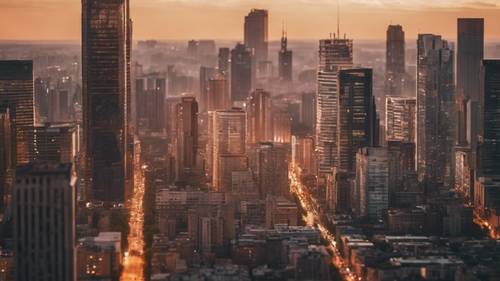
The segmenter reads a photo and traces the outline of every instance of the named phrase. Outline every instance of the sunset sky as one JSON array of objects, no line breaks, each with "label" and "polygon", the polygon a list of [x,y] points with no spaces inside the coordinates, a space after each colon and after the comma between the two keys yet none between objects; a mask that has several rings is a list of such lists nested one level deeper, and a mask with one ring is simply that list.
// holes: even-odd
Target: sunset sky
[{"label": "sunset sky", "polygon": [[[243,17],[252,8],[267,8],[270,14],[270,39],[275,40],[280,36],[282,20],[286,22],[290,39],[316,39],[323,38],[336,29],[336,0],[130,0],[134,25],[134,39],[231,39],[240,40],[243,36]],[[454,40],[456,36],[456,17],[485,17],[485,40],[500,40],[500,0],[341,0],[341,32],[355,39],[384,39],[386,27],[390,23],[403,25],[407,39],[415,38],[417,33],[431,33],[440,34],[449,39]],[[0,40],[80,40],[80,0],[0,0]]]}]

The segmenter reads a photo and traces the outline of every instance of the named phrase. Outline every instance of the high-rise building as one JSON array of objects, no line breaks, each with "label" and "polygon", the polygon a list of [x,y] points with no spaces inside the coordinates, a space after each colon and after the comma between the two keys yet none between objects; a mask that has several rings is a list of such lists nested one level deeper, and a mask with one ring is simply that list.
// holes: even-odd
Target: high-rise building
[{"label": "high-rise building", "polygon": [[388,209],[389,205],[389,168],[387,148],[377,147],[366,147],[358,151],[356,158],[357,165],[356,163],[355,197],[359,205],[355,209],[357,214],[364,217],[365,216],[374,219],[381,218]]},{"label": "high-rise building", "polygon": [[208,108],[208,99],[209,83],[210,79],[212,79],[216,73],[216,69],[214,68],[202,66],[200,67],[199,76],[199,84],[200,82],[199,96],[198,100],[200,101],[200,112],[204,112],[208,111],[207,106]]},{"label": "high-rise building", "polygon": [[245,16],[244,27],[244,40],[245,46],[249,48],[254,50],[255,58],[256,62],[266,61],[268,57],[268,11],[261,9],[252,9],[249,14]]},{"label": "high-rise building", "polygon": [[65,123],[55,124],[47,123],[40,126],[35,126],[28,132],[31,148],[30,161],[34,162],[45,161],[65,163],[73,163],[77,154],[79,139],[77,133],[77,129],[74,125]]},{"label": "high-rise building", "polygon": [[416,98],[399,97],[391,96],[387,96],[386,99],[385,111],[386,141],[398,141],[415,143],[416,141],[415,135],[416,123]]},{"label": "high-rise building", "polygon": [[292,136],[292,158],[293,164],[301,168],[302,173],[307,174],[314,174],[316,171],[315,167],[314,146],[314,137],[310,136],[306,136],[302,137],[298,136]]},{"label": "high-rise building", "polygon": [[51,280],[58,281],[75,281],[75,225],[76,179],[72,174],[71,164],[45,163],[41,162],[36,164],[29,164],[18,166],[16,173],[16,181],[13,193],[13,230],[15,261],[15,280],[24,281]]},{"label": "high-rise building", "polygon": [[136,89],[136,106],[137,118],[139,122],[139,131],[147,130],[153,132],[160,133],[164,131],[166,126],[166,119],[164,113],[165,101],[167,94],[167,85],[165,76],[160,74],[156,74],[152,73],[136,79],[135,87]]},{"label": "high-rise building", "polygon": [[304,126],[305,126],[308,132],[313,133],[314,131],[316,119],[316,97],[315,93],[303,93],[301,97],[300,112],[300,123]]},{"label": "high-rise building", "polygon": [[479,138],[478,174],[484,176],[500,175],[500,60],[484,60],[482,64],[480,78],[481,76],[479,103]]},{"label": "high-rise building", "polygon": [[375,131],[378,127],[375,123],[377,120],[375,102],[372,91],[373,85],[373,75],[371,69],[345,69],[339,71],[339,90],[337,98],[338,113],[337,118],[337,161],[336,165],[339,170],[343,170],[352,173],[355,171],[356,154],[359,148],[375,145],[377,133]]},{"label": "high-rise building", "polygon": [[198,143],[198,104],[195,98],[191,97],[183,97],[177,107],[177,121],[176,119],[177,127],[177,149],[176,158],[177,164],[176,166],[177,170],[176,174],[178,179],[183,179],[196,167],[196,163]]},{"label": "high-rise building", "polygon": [[10,116],[13,123],[15,131],[16,159],[16,164],[24,164],[29,162],[30,147],[27,133],[34,125],[34,93],[33,70],[33,65],[32,61],[0,61],[0,104],[9,106]]},{"label": "high-rise building", "polygon": [[233,102],[238,101],[244,101],[248,96],[252,88],[252,77],[254,77],[253,72],[255,71],[254,66],[252,62],[252,52],[242,44],[238,43],[235,47],[231,52],[231,99]]},{"label": "high-rise building", "polygon": [[272,115],[273,137],[273,141],[277,143],[291,143],[291,139],[292,119],[289,112],[285,109],[281,108],[275,108]]},{"label": "high-rise building", "polygon": [[208,174],[212,176],[212,188],[216,190],[221,189],[218,185],[217,187],[220,171],[218,163],[220,155],[244,155],[246,151],[245,147],[246,143],[246,115],[244,111],[240,109],[235,108],[230,110],[209,112],[209,116],[208,129],[209,135],[207,151],[207,156],[208,160],[207,166]]},{"label": "high-rise building", "polygon": [[457,130],[457,143],[460,147],[466,145],[471,147],[470,152],[471,168],[476,169],[479,124],[478,123],[478,102],[480,98],[480,71],[481,65],[484,55],[484,19],[480,18],[457,18],[457,74],[456,76],[457,88],[456,102],[458,107],[457,112],[458,123]]},{"label": "high-rise building", "polygon": [[457,38],[458,42],[457,47],[457,90],[462,93],[466,97],[471,98],[475,101],[478,101],[480,91],[479,89],[480,69],[484,54],[484,19],[480,18],[457,18]]},{"label": "high-rise building", "polygon": [[418,55],[417,60],[417,153],[417,169],[419,180],[432,184],[451,184],[449,179],[453,177],[452,156],[452,149],[454,144],[453,121],[454,117],[453,112],[454,106],[453,51],[449,47],[447,41],[442,40],[441,36],[429,34],[419,34],[417,50]]},{"label": "high-rise building", "polygon": [[83,108],[83,127],[85,147],[86,179],[86,195],[90,200],[111,201],[123,201],[125,197],[125,189],[127,170],[127,147],[128,143],[127,120],[130,82],[129,71],[130,66],[129,57],[131,38],[131,21],[129,17],[129,0],[82,0],[82,68]]},{"label": "high-rise building", "polygon": [[338,107],[337,103],[338,97],[338,73],[340,69],[352,67],[353,61],[353,43],[351,39],[328,39],[320,40],[319,49],[319,64],[317,78],[316,113],[316,133],[317,149],[319,161],[319,171],[326,174],[330,173],[337,160],[337,123]]},{"label": "high-rise building", "polygon": [[391,201],[391,204],[396,203],[402,203],[400,202],[395,202],[395,193],[398,192],[403,191],[407,182],[412,180],[415,176],[415,143],[391,140],[387,142],[389,173],[388,187]]},{"label": "high-rise building", "polygon": [[9,200],[10,194],[10,185],[13,178],[13,170],[15,166],[15,134],[12,121],[10,118],[10,109],[6,106],[0,105],[0,214],[3,214],[5,207]]},{"label": "high-rise building", "polygon": [[293,53],[292,51],[288,49],[287,43],[288,43],[286,31],[283,30],[281,40],[281,48],[278,54],[279,66],[279,77],[281,81],[292,81],[293,77]]},{"label": "high-rise building", "polygon": [[258,184],[261,197],[264,198],[268,195],[281,196],[286,196],[289,194],[288,179],[288,166],[289,158],[288,154],[289,152],[287,146],[277,143],[263,142],[258,144],[257,149],[256,169],[258,180]]},{"label": "high-rise building", "polygon": [[251,93],[248,99],[247,110],[247,143],[252,144],[260,142],[269,141],[273,141],[273,128],[272,105],[272,101],[270,93],[261,89],[257,89]]},{"label": "high-rise building", "polygon": [[231,99],[229,91],[228,82],[227,78],[222,74],[217,74],[208,81],[207,104],[206,111],[228,110],[231,106]]},{"label": "high-rise building", "polygon": [[387,30],[386,47],[386,68],[385,79],[386,95],[396,96],[400,96],[404,87],[405,67],[405,34],[401,25],[389,25]]},{"label": "high-rise building", "polygon": [[230,78],[228,76],[230,72],[230,65],[231,53],[229,48],[219,48],[218,59],[218,70],[220,74],[222,74],[228,78]]},{"label": "high-rise building", "polygon": [[217,164],[219,170],[217,182],[214,186],[218,186],[218,191],[225,192],[231,192],[232,188],[233,172],[241,172],[248,171],[248,159],[246,155],[242,154],[221,154],[218,158],[218,166]]}]

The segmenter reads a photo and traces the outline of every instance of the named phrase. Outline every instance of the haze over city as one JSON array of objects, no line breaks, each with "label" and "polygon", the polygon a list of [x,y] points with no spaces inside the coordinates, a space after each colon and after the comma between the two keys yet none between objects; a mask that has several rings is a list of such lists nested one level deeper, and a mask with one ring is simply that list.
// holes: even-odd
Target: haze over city
[{"label": "haze over city", "polygon": [[[138,0],[131,2],[131,12],[134,22],[134,39],[184,40],[191,38],[206,38],[236,40],[242,40],[241,30],[243,23],[243,17],[248,10],[256,7],[270,10],[270,40],[279,40],[281,33],[281,22],[286,22],[291,40],[304,39],[318,39],[335,30],[336,20],[337,0],[275,0],[271,1],[257,0],[220,0],[216,1],[198,0]],[[414,38],[417,33],[435,32],[451,39],[456,38],[455,21],[456,17],[481,17],[485,19],[486,41],[500,40],[500,31],[495,27],[500,25],[500,8],[497,0],[436,0],[432,1],[416,0],[340,0],[341,12],[342,32],[356,39],[384,39],[386,25],[393,23],[405,25],[407,38]],[[1,15],[0,25],[12,27],[0,29],[0,40],[80,40],[80,0],[0,0]]]}]

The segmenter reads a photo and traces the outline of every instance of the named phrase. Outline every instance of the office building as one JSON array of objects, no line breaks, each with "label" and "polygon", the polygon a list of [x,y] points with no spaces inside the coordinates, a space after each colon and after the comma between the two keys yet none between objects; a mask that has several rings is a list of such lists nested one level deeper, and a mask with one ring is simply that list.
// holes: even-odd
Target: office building
[{"label": "office building", "polygon": [[450,185],[453,173],[452,160],[452,151],[454,143],[454,135],[453,130],[455,117],[453,113],[455,100],[454,96],[453,61],[453,51],[449,47],[447,42],[437,35],[427,34],[419,34],[418,39],[417,50],[418,56],[417,61],[417,165],[418,179],[432,185],[441,184]]},{"label": "office building", "polygon": [[29,132],[28,134],[31,146],[30,161],[34,162],[43,161],[47,161],[65,163],[73,163],[79,150],[79,141],[77,127],[72,124],[63,123],[55,124],[48,123],[38,126],[34,126]]},{"label": "office building", "polygon": [[337,160],[337,122],[338,108],[337,104],[338,98],[338,73],[341,68],[349,68],[353,63],[353,40],[333,38],[335,39],[328,39],[320,40],[319,49],[319,64],[317,76],[316,113],[316,133],[317,149],[319,161],[319,172],[328,174],[335,165]]},{"label": "office building", "polygon": [[310,136],[292,136],[292,160],[294,165],[300,167],[303,173],[315,174],[316,170],[314,150],[314,137]]},{"label": "office building", "polygon": [[165,103],[167,92],[167,83],[164,75],[152,73],[138,78],[135,83],[136,93],[136,107],[137,117],[139,124],[139,130],[142,131],[147,130],[151,132],[162,133],[166,128],[166,121],[164,113]]},{"label": "office building", "polygon": [[252,9],[249,14],[245,16],[244,25],[244,43],[247,48],[254,50],[255,58],[255,62],[258,63],[262,61],[267,61],[268,57],[268,11],[261,9]]},{"label": "office building", "polygon": [[15,261],[15,280],[22,281],[52,280],[57,281],[75,281],[75,225],[76,179],[72,174],[71,164],[46,163],[29,164],[18,166],[16,172],[16,181],[13,192],[13,230]]},{"label": "office building", "polygon": [[314,131],[316,119],[316,97],[315,93],[304,93],[301,95],[300,114],[300,123],[306,128],[308,132],[312,134]]},{"label": "office building", "polygon": [[230,68],[230,66],[231,52],[229,48],[219,48],[218,59],[218,69],[219,73],[223,75],[229,80]]},{"label": "office building", "polygon": [[202,66],[200,67],[199,76],[199,84],[200,82],[199,96],[198,100],[200,101],[200,112],[204,112],[208,111],[208,106],[209,86],[209,82],[214,76],[217,73],[215,68],[214,68]]},{"label": "office building", "polygon": [[284,109],[275,108],[272,115],[273,121],[272,120],[273,130],[273,141],[279,143],[291,143],[291,138],[292,120],[290,115],[288,111]]},{"label": "office building", "polygon": [[385,85],[386,90],[385,94],[391,96],[402,96],[404,85],[404,79],[406,71],[405,66],[405,34],[401,25],[389,25],[387,30],[386,45],[386,62]]},{"label": "office building", "polygon": [[352,173],[355,171],[356,154],[359,148],[376,145],[375,137],[379,135],[375,131],[378,127],[376,124],[377,120],[375,102],[373,95],[373,75],[371,69],[345,69],[339,71],[339,90],[337,98],[338,113],[337,118],[337,167],[342,170]]},{"label": "office building", "polygon": [[500,175],[500,60],[484,60],[482,64],[480,77],[481,85],[479,100],[479,139],[478,174],[486,176]]},{"label": "office building", "polygon": [[260,142],[269,141],[273,141],[273,125],[272,106],[272,102],[270,93],[258,88],[250,94],[247,104],[247,143],[252,144]]},{"label": "office building", "polygon": [[458,41],[457,48],[457,90],[462,93],[466,97],[477,101],[479,97],[479,76],[481,64],[484,56],[484,19],[480,18],[457,18],[457,37]]},{"label": "office building", "polygon": [[258,144],[256,154],[257,152],[256,166],[257,164],[255,171],[257,175],[259,188],[261,197],[264,198],[268,195],[281,196],[289,196],[288,174],[289,152],[287,146],[279,143],[263,142]]},{"label": "office building", "polygon": [[176,178],[179,179],[185,179],[196,166],[198,142],[198,104],[195,98],[191,97],[183,97],[177,107],[177,134],[176,169],[177,167]]},{"label": "office building", "polygon": [[283,29],[281,40],[281,46],[280,50],[278,54],[279,72],[279,77],[281,81],[285,81],[289,82],[292,81],[293,77],[293,53],[292,51],[288,49],[287,43],[288,43],[286,31],[284,30]]},{"label": "office building", "polygon": [[252,51],[248,49],[245,45],[238,43],[235,47],[231,52],[231,98],[232,102],[239,101],[241,102],[246,100],[252,88],[253,72],[256,70],[252,62]]},{"label": "office building", "polygon": [[220,190],[220,186],[218,186],[218,181],[220,172],[219,163],[219,157],[222,155],[244,155],[246,151],[245,147],[246,143],[246,115],[243,110],[235,108],[230,110],[209,112],[208,133],[209,131],[207,151],[207,174],[212,178],[212,188],[215,190]]},{"label": "office building", "polygon": [[248,158],[243,154],[223,154],[218,157],[218,169],[219,169],[217,182],[216,182],[215,186],[218,186],[218,191],[225,192],[232,192],[233,181],[232,183],[234,173],[243,172],[248,171]]},{"label": "office building", "polygon": [[10,108],[0,105],[0,213],[3,214],[5,207],[10,201],[10,188],[13,178],[13,170],[15,166],[15,134],[12,122],[10,118]]},{"label": "office building", "polygon": [[381,218],[388,209],[389,205],[389,192],[388,188],[389,182],[389,165],[387,148],[375,147],[371,147],[369,148],[364,148],[359,150],[356,156],[356,174],[354,199],[356,199],[358,205],[355,209],[355,213],[360,216],[375,219]]},{"label": "office building", "polygon": [[6,105],[8,106],[15,130],[16,160],[17,165],[29,163],[29,143],[27,131],[34,126],[34,93],[33,70],[33,65],[32,61],[0,61],[0,105]]},{"label": "office building", "polygon": [[386,135],[385,137],[386,141],[398,141],[415,143],[416,141],[415,133],[416,125],[416,99],[414,98],[388,96],[386,97],[385,116]]},{"label": "office building", "polygon": [[86,172],[86,194],[89,200],[110,201],[123,201],[125,197],[125,189],[127,170],[127,149],[129,133],[127,131],[127,111],[129,98],[130,68],[129,56],[131,40],[131,21],[129,17],[129,11],[128,0],[83,0],[82,5],[82,75],[83,113],[83,125]]},{"label": "office building", "polygon": [[208,80],[207,100],[206,111],[228,110],[231,106],[231,99],[229,91],[228,81],[225,75],[220,74],[216,74],[215,76]]}]

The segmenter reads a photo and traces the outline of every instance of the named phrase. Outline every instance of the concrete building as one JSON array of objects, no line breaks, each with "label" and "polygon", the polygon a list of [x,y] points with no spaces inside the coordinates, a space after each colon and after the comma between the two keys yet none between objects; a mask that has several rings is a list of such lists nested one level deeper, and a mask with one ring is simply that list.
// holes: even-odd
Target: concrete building
[{"label": "concrete building", "polygon": [[386,56],[385,79],[385,94],[389,96],[401,96],[404,88],[404,80],[406,71],[405,66],[405,34],[401,25],[389,25],[386,34]]},{"label": "concrete building", "polygon": [[191,97],[183,97],[177,107],[177,117],[176,121],[177,125],[177,150],[176,157],[177,179],[184,179],[191,174],[192,170],[196,168],[196,164],[198,144],[198,104],[195,98]]},{"label": "concrete building", "polygon": [[44,163],[28,164],[16,167],[16,181],[13,193],[13,233],[16,271],[15,272],[16,280],[21,281],[53,280],[58,281],[75,281],[76,274],[75,251],[75,214],[76,192],[76,179],[72,174],[71,164]]},{"label": "concrete building", "polygon": [[252,9],[246,17],[245,15],[244,24],[244,43],[247,48],[252,49],[255,55],[255,62],[257,63],[268,60],[268,11],[263,9]]},{"label": "concrete building", "polygon": [[385,111],[386,141],[399,141],[412,143],[416,143],[416,98],[387,96],[386,99]]},{"label": "concrete building", "polygon": [[389,191],[388,187],[389,181],[389,168],[388,153],[386,148],[372,147],[368,148],[364,148],[359,150],[356,157],[357,162],[356,167],[355,195],[354,197],[359,203],[359,208],[355,208],[355,212],[360,216],[365,216],[374,219],[381,218],[388,209],[389,205]]},{"label": "concrete building", "polygon": [[273,130],[272,101],[270,93],[261,89],[257,89],[251,93],[248,99],[247,110],[247,144],[254,144],[260,142],[273,141]]},{"label": "concrete building", "polygon": [[231,102],[241,102],[246,100],[252,89],[255,66],[253,63],[253,56],[252,51],[242,44],[238,43],[235,48],[231,50]]}]

